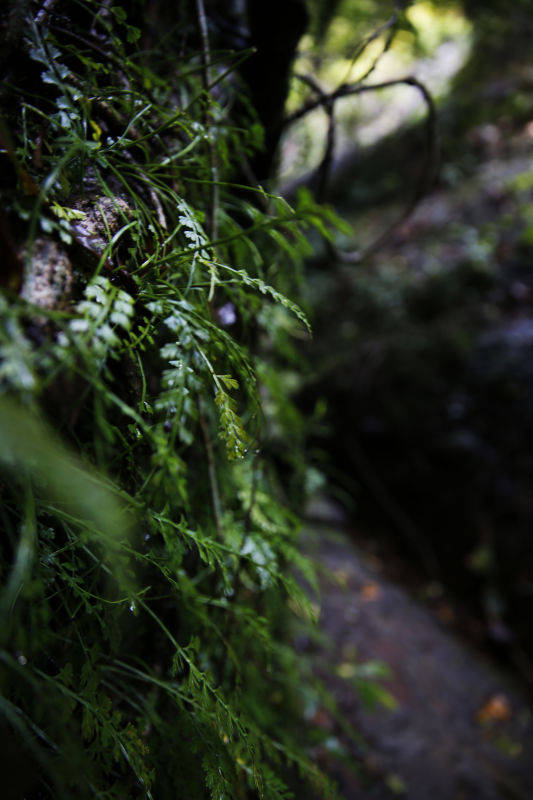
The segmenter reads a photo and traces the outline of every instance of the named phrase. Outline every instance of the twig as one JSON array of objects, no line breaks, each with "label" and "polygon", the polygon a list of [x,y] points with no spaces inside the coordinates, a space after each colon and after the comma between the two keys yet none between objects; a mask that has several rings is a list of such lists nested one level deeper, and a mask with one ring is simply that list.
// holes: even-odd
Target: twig
[{"label": "twig", "polygon": [[320,85],[313,76],[301,73],[296,73],[294,76],[295,78],[308,85],[315,94],[320,98],[325,100],[329,94],[324,91]]},{"label": "twig", "polygon": [[420,170],[419,177],[412,196],[408,204],[396,219],[363,250],[348,252],[337,251],[337,256],[341,262],[349,264],[359,263],[375,253],[385,244],[411,215],[427,193],[435,177],[438,161],[438,143],[435,105],[432,96],[425,86],[415,78],[412,77],[401,81],[407,85],[417,88],[421,94],[427,107],[425,154]]},{"label": "twig", "polygon": [[204,4],[203,0],[196,0],[196,4],[198,23],[202,45],[203,77],[204,90],[206,94],[206,101],[205,124],[208,132],[212,182],[211,189],[210,232],[210,237],[212,241],[217,238],[218,192],[218,172],[216,148],[212,136],[212,122],[209,104],[209,93],[211,82],[210,76],[211,62],[208,27]]},{"label": "twig", "polygon": [[326,144],[323,157],[317,171],[317,201],[323,202],[327,193],[327,188],[335,144],[336,134],[336,122],[333,104],[327,104],[326,109],[328,117],[328,129],[326,139]]},{"label": "twig", "polygon": [[399,18],[399,14],[403,8],[403,2],[395,2],[395,12],[381,25],[370,34],[362,40],[356,48],[351,58],[350,72],[356,62],[362,55],[369,45],[376,41],[380,36],[388,31],[388,34],[381,51],[372,62],[365,73],[357,79],[357,83],[360,83],[368,78],[374,71],[382,57],[390,48],[396,34],[396,27]]},{"label": "twig", "polygon": [[435,106],[427,88],[414,76],[407,76],[407,77],[389,80],[374,84],[343,83],[333,91],[328,93],[320,92],[320,96],[316,99],[311,100],[306,103],[299,109],[287,117],[284,122],[284,126],[286,127],[303,117],[310,112],[327,102],[335,102],[340,99],[351,96],[401,85],[410,85],[415,87],[423,94],[424,99],[431,98],[431,107]]},{"label": "twig", "polygon": [[438,159],[438,150],[435,103],[429,91],[414,75],[373,84],[342,84],[330,93],[326,93],[311,79],[306,76],[305,80],[318,96],[308,101],[299,109],[287,117],[284,124],[288,126],[319,107],[324,107],[330,117],[330,125],[324,157],[319,168],[319,188],[324,192],[332,157],[334,133],[331,120],[334,115],[334,105],[338,99],[402,85],[412,86],[420,93],[427,108],[425,157],[418,182],[410,202],[398,218],[364,250],[345,253],[335,250],[337,258],[344,263],[358,263],[381,247],[384,243],[412,213],[420,201],[425,195],[433,180]]},{"label": "twig", "polygon": [[317,188],[316,193],[318,201],[322,202],[326,194],[330,168],[333,155],[335,141],[336,127],[334,101],[330,101],[327,94],[313,77],[305,74],[296,74],[295,77],[308,85],[321,101],[321,103],[328,116],[328,130],[326,140],[326,144],[322,160],[317,170]]},{"label": "twig", "polygon": [[[53,31],[58,33],[62,36],[72,38],[97,52],[105,59],[112,61],[117,64],[122,64],[121,60],[112,52],[100,46],[94,41],[87,38],[81,35],[77,32],[61,26],[55,23],[51,23],[49,27]],[[74,76],[70,74],[69,78],[71,81]]]}]

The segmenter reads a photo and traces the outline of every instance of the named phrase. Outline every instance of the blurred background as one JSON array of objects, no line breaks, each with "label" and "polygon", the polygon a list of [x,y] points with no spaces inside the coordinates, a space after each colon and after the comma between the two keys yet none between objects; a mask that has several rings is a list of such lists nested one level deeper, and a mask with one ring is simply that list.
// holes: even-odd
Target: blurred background
[{"label": "blurred background", "polygon": [[[127,1],[128,10],[102,3],[106,13],[127,24],[128,42],[146,56],[168,27],[183,49],[165,51],[165,64],[179,64],[188,47],[196,53],[193,72],[206,73],[192,98],[153,84],[170,108],[188,107],[204,96],[203,126],[219,132],[219,152],[194,153],[175,171],[193,198],[208,185],[226,187],[200,200],[216,241],[217,203],[223,198],[219,247],[228,244],[229,263],[258,271],[237,286],[229,279],[213,305],[214,277],[199,320],[218,334],[217,353],[239,363],[231,342],[248,349],[261,385],[265,432],[244,461],[245,471],[213,465],[213,448],[200,399],[183,435],[183,450],[191,446],[191,501],[215,543],[221,538],[219,485],[228,501],[228,542],[239,542],[233,588],[213,578],[219,562],[203,565],[204,536],[195,539],[199,555],[176,551],[179,580],[153,597],[185,643],[200,629],[202,666],[224,687],[278,740],[286,730],[340,787],[347,800],[382,800],[402,794],[411,800],[527,800],[533,796],[533,626],[533,493],[533,0],[207,0],[204,4]],[[140,488],[158,506],[188,486],[166,438],[178,418],[174,405],[154,428],[154,460]],[[312,601],[297,621],[286,622],[294,600],[271,594],[262,566],[276,558],[270,543],[279,542],[280,564],[292,583],[298,565]],[[142,629],[135,604],[121,600],[132,631],[131,657],[151,664],[161,694],[161,628],[151,637],[154,613]],[[195,740],[171,715],[163,755],[186,782],[189,756],[204,758]],[[226,622],[227,599],[242,601],[244,622],[269,619],[281,643],[274,673],[263,657],[263,631]],[[259,184],[288,199],[308,236],[310,258],[301,266],[307,240],[288,224],[276,228],[275,216],[286,211],[283,201],[258,192],[250,202],[242,186]],[[147,582],[173,542],[159,513],[138,547],[155,554]],[[92,423],[69,411],[64,428],[92,452]],[[143,403],[147,381],[132,383],[130,366],[117,369],[117,385]],[[22,153],[38,176],[53,151],[42,153],[40,132],[33,150]],[[286,311],[293,306],[277,290],[301,304],[312,323],[313,338]],[[57,479],[70,490],[71,463],[56,445]],[[145,272],[145,239],[135,239],[143,287],[151,291],[153,274]],[[26,451],[44,433],[11,425]],[[256,547],[261,563],[253,578],[242,577],[244,560]],[[205,213],[176,220],[191,241]],[[253,286],[282,303],[250,302],[242,287]],[[98,150],[103,129],[93,120],[94,134],[84,129],[84,146]],[[129,477],[130,461],[111,437],[106,445]],[[300,536],[296,515],[307,502],[302,535],[285,557],[286,536]],[[208,30],[217,77],[210,83],[203,22]],[[107,431],[95,402],[95,454]],[[54,681],[68,640],[59,639],[57,663],[44,652]],[[300,553],[315,558],[320,579],[313,584]],[[27,4],[13,4],[8,23],[23,23]],[[244,423],[254,420],[256,409],[243,391]],[[31,660],[20,648],[13,663],[17,675]],[[138,756],[159,756],[155,733],[151,753],[139,738]],[[310,795],[288,768],[296,798]],[[233,638],[237,643],[234,674],[226,653]],[[161,359],[154,356],[148,372],[150,389]],[[213,749],[212,773],[221,775],[219,749]],[[243,769],[237,797],[250,797]],[[226,417],[239,421],[228,394]],[[77,659],[93,670],[83,644]],[[31,326],[36,343],[46,342],[38,325]],[[104,509],[104,501],[90,494],[89,506]],[[190,590],[190,619],[180,598]],[[238,383],[224,373],[223,383],[238,392]],[[212,636],[219,611],[223,636]],[[175,215],[177,193],[164,200]],[[292,797],[276,784],[270,796]],[[42,81],[60,86],[52,69]],[[28,615],[40,606],[28,593]],[[228,56],[246,55],[228,70]],[[171,329],[187,341],[181,322]],[[221,743],[234,745],[231,727]],[[45,49],[35,61],[52,61]],[[91,638],[96,615],[86,623]],[[138,458],[151,464],[149,449]]]},{"label": "blurred background", "polygon": [[[407,7],[382,0],[346,0],[312,5],[310,30],[300,42],[289,98],[289,121],[282,139],[279,169],[281,190],[291,197],[305,186],[330,204],[353,228],[340,236],[332,249],[317,244],[305,291],[315,330],[314,341],[304,347],[308,373],[299,387],[299,402],[306,413],[319,419],[311,439],[318,470],[309,480],[327,480],[330,492],[349,517],[358,537],[386,554],[406,580],[426,580],[426,589],[440,604],[443,590],[462,606],[456,623],[480,643],[514,664],[529,683],[533,678],[533,549],[531,545],[533,454],[533,116],[532,5],[528,0],[480,2],[417,1]],[[341,87],[389,83],[394,84],[378,91],[355,92],[336,101],[331,114],[325,102],[300,117],[297,111]],[[395,82],[412,75],[432,94],[434,108],[417,85]]]}]

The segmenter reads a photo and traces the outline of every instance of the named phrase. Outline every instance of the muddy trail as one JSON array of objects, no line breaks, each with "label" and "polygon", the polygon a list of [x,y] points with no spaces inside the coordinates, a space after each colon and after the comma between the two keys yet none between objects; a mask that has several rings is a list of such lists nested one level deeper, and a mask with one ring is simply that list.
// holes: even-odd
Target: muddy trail
[{"label": "muddy trail", "polygon": [[[335,698],[344,723],[323,707],[315,712],[314,719],[328,734],[325,745],[317,751],[317,761],[335,778],[346,800],[383,800],[399,796],[415,800],[522,800],[533,797],[533,721],[525,691],[511,673],[477,650],[454,630],[442,604],[432,608],[414,595],[411,589],[393,582],[383,562],[372,553],[355,543],[357,538],[333,525],[321,524],[306,531],[305,550],[322,566],[320,630],[326,644],[306,644],[318,671]],[[346,725],[354,728],[359,738],[356,744],[346,733]]]},{"label": "muddy trail", "polygon": [[[530,124],[509,138],[492,128],[493,139],[470,178],[436,188],[368,264],[316,277],[321,312],[314,345],[326,372],[315,393],[326,397],[331,408],[330,431],[318,443],[347,478],[343,485],[356,532],[335,515],[313,525],[306,538],[306,549],[323,567],[320,627],[330,646],[309,646],[318,672],[335,697],[341,713],[362,739],[356,746],[330,711],[318,708],[314,719],[329,737],[316,758],[337,781],[346,800],[404,797],[410,800],[523,800],[533,798],[533,716],[531,712],[531,611],[532,593],[530,440],[533,429],[533,279],[532,275],[533,131]],[[398,207],[370,209],[359,221],[362,248],[398,217]],[[343,746],[348,754],[343,758],[334,752]]]},{"label": "muddy trail", "polygon": [[[383,513],[384,491],[363,480],[371,469],[381,481],[395,455],[401,465],[407,455],[404,446],[397,452],[387,450],[383,461],[367,459],[359,476],[363,488],[356,501],[366,513],[356,518],[371,534],[350,531],[343,517],[329,516],[327,503],[305,535],[305,550],[322,566],[320,630],[328,644],[308,646],[318,673],[333,694],[346,724],[361,738],[356,743],[330,709],[318,708],[313,719],[327,733],[326,744],[317,751],[317,760],[337,782],[345,800],[383,800],[400,796],[413,800],[525,800],[533,797],[533,718],[530,693],[516,664],[512,665],[508,641],[503,636],[501,664],[489,647],[494,643],[484,604],[445,585],[449,565],[442,562],[437,548],[432,553],[444,578],[436,583],[409,553],[411,543],[398,523],[399,512]],[[512,152],[488,158],[472,179],[453,191],[440,189],[427,198],[377,257],[424,280],[434,263],[443,264],[443,275],[471,256],[471,235],[491,223],[497,232],[495,271],[499,278],[489,300],[498,313],[483,329],[484,338],[505,338],[512,329],[513,364],[530,362],[533,285],[524,254],[514,243],[513,235],[499,233],[502,216],[517,218],[517,198],[509,188],[518,177],[529,172],[531,161],[530,139]],[[340,397],[350,411],[338,415],[342,425],[334,440],[348,453],[346,464],[361,467],[354,454],[366,435],[355,431],[368,407],[375,413],[375,388],[371,389],[367,406],[354,404],[353,385],[359,391],[365,373],[358,362]],[[370,241],[383,223],[383,213],[372,229],[373,216],[364,220]],[[511,564],[516,580],[528,563],[527,556]],[[431,519],[431,486],[439,487],[446,478],[431,482],[426,499]],[[503,597],[511,596],[514,588],[511,582],[503,590]],[[466,571],[468,586],[474,585],[473,573]],[[408,485],[396,494],[409,498]],[[422,518],[417,536],[428,529]],[[460,541],[459,527],[448,532]],[[456,508],[456,523],[461,525],[461,511]],[[482,253],[479,264],[494,257]],[[369,436],[369,454],[377,450]],[[346,319],[356,314],[347,306]],[[455,569],[464,569],[458,556]],[[349,344],[342,344],[350,360]],[[372,533],[379,509],[380,519]],[[480,580],[479,596],[485,590]]]}]

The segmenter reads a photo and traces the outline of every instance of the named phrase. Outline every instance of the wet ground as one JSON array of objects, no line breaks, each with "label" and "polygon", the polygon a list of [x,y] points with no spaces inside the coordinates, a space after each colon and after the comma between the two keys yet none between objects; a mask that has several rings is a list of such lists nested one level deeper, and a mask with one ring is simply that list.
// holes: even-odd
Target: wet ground
[{"label": "wet ground", "polygon": [[[351,742],[331,712],[318,708],[313,719],[329,733],[325,746],[317,750],[317,759],[337,781],[346,800],[379,800],[401,796],[414,800],[525,800],[533,797],[533,719],[524,690],[518,685],[513,676],[460,638],[451,628],[442,607],[437,614],[388,577],[383,563],[337,528],[322,524],[311,529],[305,536],[305,549],[323,565],[320,629],[331,643],[313,651],[317,669],[334,695],[346,723],[353,726],[362,739],[357,743]],[[338,741],[346,748],[344,757],[335,754]],[[365,706],[365,701],[378,701],[372,710]],[[380,666],[376,661],[383,661],[391,671]]]}]

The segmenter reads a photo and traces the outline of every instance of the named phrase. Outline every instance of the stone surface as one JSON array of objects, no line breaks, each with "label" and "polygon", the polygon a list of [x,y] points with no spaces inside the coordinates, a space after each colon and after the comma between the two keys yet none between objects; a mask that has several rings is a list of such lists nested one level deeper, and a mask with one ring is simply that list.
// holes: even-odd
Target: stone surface
[{"label": "stone surface", "polygon": [[[341,711],[367,743],[352,751],[353,763],[332,763],[328,755],[320,754],[348,800],[401,796],[414,800],[497,800],[503,798],[522,800],[533,797],[533,724],[526,697],[511,677],[447,629],[430,610],[410,597],[408,591],[390,582],[379,569],[379,562],[362,552],[345,536],[324,526],[307,533],[305,547],[327,570],[322,580],[322,609],[319,626],[331,641],[331,646],[316,653],[317,668],[336,697]],[[391,710],[379,705],[373,711],[365,709],[352,681],[337,676],[350,674],[362,661],[383,661],[393,670],[391,678],[380,682],[397,701],[397,707]]]}]

